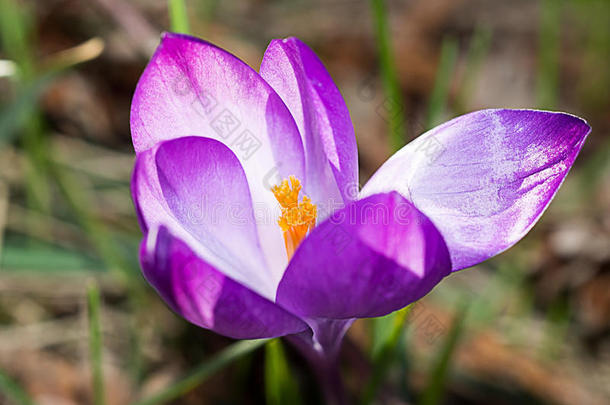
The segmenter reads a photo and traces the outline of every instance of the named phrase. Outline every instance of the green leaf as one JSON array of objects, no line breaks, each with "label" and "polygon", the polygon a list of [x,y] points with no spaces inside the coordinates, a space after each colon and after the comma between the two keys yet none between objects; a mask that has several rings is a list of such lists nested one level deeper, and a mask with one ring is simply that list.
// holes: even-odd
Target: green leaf
[{"label": "green leaf", "polygon": [[21,405],[34,405],[34,402],[22,388],[6,374],[0,369],[0,392],[4,393],[6,396],[8,398],[16,404]]},{"label": "green leaf", "polygon": [[373,15],[373,19],[379,55],[379,60],[385,93],[386,97],[384,101],[384,105],[388,111],[388,123],[390,146],[394,152],[404,146],[406,139],[406,129],[405,106],[395,67],[388,23],[387,12],[384,0],[371,0],[371,4]]},{"label": "green leaf", "polygon": [[269,341],[267,339],[260,339],[256,340],[246,340],[235,343],[222,351],[194,370],[186,377],[176,382],[169,387],[149,398],[139,401],[133,405],[145,405],[164,404],[180,397],[195,388],[212,375],[218,371],[229,365],[234,361],[250,353],[264,344]]},{"label": "green leaf", "polygon": [[170,29],[174,32],[188,34],[189,32],[189,28],[188,15],[185,2],[184,0],[168,0],[168,6],[170,21]]},{"label": "green leaf", "polygon": [[99,291],[96,285],[92,283],[88,287],[87,292],[89,331],[89,339],[90,363],[91,367],[94,405],[105,405],[105,400],[104,381],[102,363],[102,339],[100,323],[100,296]]},{"label": "green leaf", "polygon": [[442,398],[446,380],[454,353],[462,334],[467,311],[465,304],[458,312],[455,318],[450,331],[437,358],[428,378],[428,384],[420,396],[419,405],[435,405],[439,403]]},{"label": "green leaf", "polygon": [[272,405],[292,404],[297,405],[301,403],[296,382],[292,377],[288,363],[285,356],[281,341],[277,338],[267,343],[265,355],[265,388],[267,404]]}]

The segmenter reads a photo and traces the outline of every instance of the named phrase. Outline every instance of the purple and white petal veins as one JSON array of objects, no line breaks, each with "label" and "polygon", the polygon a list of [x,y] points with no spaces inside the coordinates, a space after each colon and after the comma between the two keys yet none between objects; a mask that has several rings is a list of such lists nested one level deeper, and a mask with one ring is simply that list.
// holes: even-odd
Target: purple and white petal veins
[{"label": "purple and white petal veins", "polygon": [[470,267],[507,249],[523,237],[537,221],[552,199],[572,165],[591,128],[582,119],[568,114],[531,110],[483,110],[459,117],[431,130],[406,146],[389,159],[363,188],[363,195],[396,190],[411,201],[434,222],[447,242],[451,255],[454,271]]}]

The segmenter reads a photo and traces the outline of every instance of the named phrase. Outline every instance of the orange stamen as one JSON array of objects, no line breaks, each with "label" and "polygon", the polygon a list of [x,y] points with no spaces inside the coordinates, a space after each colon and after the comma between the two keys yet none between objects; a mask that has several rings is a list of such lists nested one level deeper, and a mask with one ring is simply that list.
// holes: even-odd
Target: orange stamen
[{"label": "orange stamen", "polygon": [[302,188],[300,182],[296,177],[291,175],[288,180],[283,180],[280,185],[272,187],[271,190],[279,203],[281,208],[281,215],[278,220],[278,224],[281,228],[283,232],[288,259],[290,259],[298,246],[308,233],[315,225],[317,214],[317,206],[311,202],[310,198],[305,195],[300,203],[299,200],[299,193]]}]

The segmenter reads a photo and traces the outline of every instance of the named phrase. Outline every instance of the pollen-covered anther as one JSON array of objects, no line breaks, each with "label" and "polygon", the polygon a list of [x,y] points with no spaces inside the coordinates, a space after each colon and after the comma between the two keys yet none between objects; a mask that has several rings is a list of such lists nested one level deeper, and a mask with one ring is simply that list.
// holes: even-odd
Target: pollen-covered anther
[{"label": "pollen-covered anther", "polygon": [[281,228],[284,234],[285,245],[288,257],[291,258],[300,243],[315,225],[317,214],[317,206],[311,202],[310,198],[305,195],[299,203],[299,194],[302,188],[299,180],[294,176],[289,176],[289,178],[282,181],[280,185],[272,187],[272,191],[280,205],[281,209],[281,214],[278,220],[278,224]]}]

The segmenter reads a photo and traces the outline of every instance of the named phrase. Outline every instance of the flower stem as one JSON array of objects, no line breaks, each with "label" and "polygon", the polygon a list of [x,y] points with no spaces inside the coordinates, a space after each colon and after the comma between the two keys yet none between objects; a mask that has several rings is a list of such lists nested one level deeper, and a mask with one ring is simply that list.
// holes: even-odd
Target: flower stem
[{"label": "flower stem", "polygon": [[307,360],[315,374],[317,380],[320,386],[327,405],[348,405],[349,403],[344,388],[338,364],[339,350],[343,337],[353,320],[344,320],[346,321],[318,322],[311,322],[312,330],[295,335],[288,336],[286,337],[301,353]]},{"label": "flower stem", "polygon": [[347,405],[348,403],[343,383],[337,361],[335,360],[322,364],[312,365],[312,366],[316,372],[316,376],[318,380],[327,404],[330,405]]}]

